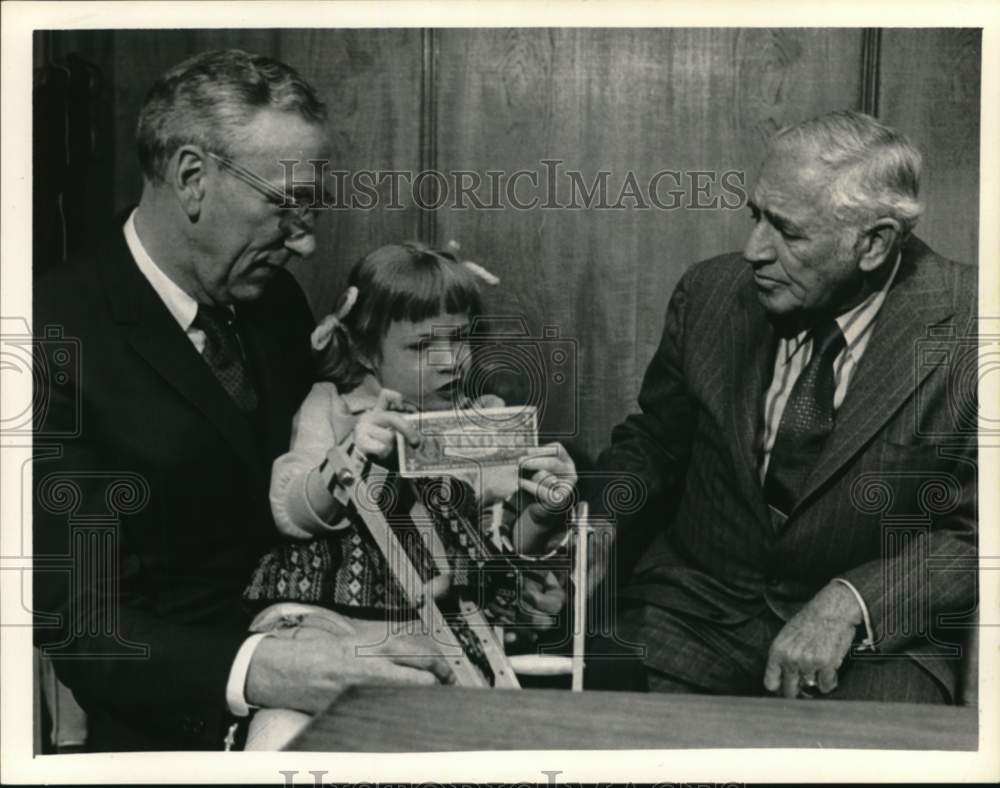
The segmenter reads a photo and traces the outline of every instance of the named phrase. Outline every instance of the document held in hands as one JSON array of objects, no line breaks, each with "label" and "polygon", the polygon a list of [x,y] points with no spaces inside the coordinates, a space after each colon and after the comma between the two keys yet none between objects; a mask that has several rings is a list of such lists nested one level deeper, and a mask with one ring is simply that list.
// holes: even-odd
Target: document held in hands
[{"label": "document held in hands", "polygon": [[400,462],[400,475],[407,478],[448,475],[468,479],[488,469],[502,467],[516,468],[521,459],[531,455],[538,445],[537,410],[534,406],[460,409],[407,414],[405,418],[415,424],[422,438],[421,444],[415,448],[409,446],[400,434],[396,437]]}]

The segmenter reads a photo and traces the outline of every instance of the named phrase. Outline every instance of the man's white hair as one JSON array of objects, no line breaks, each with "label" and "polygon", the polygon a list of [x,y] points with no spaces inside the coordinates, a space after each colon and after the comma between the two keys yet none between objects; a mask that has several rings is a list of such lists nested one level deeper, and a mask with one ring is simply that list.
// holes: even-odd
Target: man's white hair
[{"label": "man's white hair", "polygon": [[779,130],[771,140],[769,148],[771,154],[789,151],[810,155],[827,168],[831,176],[828,197],[835,214],[841,219],[858,223],[885,216],[893,218],[900,223],[904,237],[914,228],[923,210],[919,197],[919,182],[923,157],[904,135],[865,114],[853,111],[838,111],[819,116]]}]

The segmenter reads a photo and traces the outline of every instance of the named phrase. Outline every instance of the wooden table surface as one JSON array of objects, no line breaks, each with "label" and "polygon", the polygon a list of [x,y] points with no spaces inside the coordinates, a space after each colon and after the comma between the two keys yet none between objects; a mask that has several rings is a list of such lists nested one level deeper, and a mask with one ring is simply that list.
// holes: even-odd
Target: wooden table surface
[{"label": "wooden table surface", "polygon": [[975,708],[864,702],[598,692],[573,693],[562,690],[491,690],[432,687],[422,688],[356,687],[344,693],[287,747],[293,751],[394,752],[493,750],[738,748],[757,747],[952,750],[976,750],[978,739],[978,716]]}]

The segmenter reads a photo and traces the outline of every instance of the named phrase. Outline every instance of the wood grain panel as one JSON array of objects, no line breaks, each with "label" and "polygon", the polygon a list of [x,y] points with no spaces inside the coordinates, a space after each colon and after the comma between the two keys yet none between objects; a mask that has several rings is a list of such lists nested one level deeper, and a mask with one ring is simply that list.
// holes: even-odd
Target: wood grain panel
[{"label": "wood grain panel", "polygon": [[886,29],[883,34],[880,82],[880,119],[906,133],[925,156],[921,192],[927,207],[917,229],[918,234],[938,252],[957,260],[975,263],[978,259],[980,95],[981,31],[972,29]]},{"label": "wood grain panel", "polygon": [[[382,172],[389,170],[418,171],[420,155],[421,31],[416,29],[387,29],[379,30],[288,30],[280,32],[279,57],[297,69],[318,89],[329,110],[335,169],[348,171],[371,170]],[[419,236],[419,215],[405,187],[400,189],[400,209],[387,208],[390,201],[388,181],[380,187],[380,204],[371,210],[338,210],[328,212],[319,222],[317,253],[312,260],[295,264],[293,270],[304,288],[317,318],[330,310],[338,297],[350,267],[359,257],[383,244],[394,243]]]},{"label": "wood grain panel", "polygon": [[[529,170],[546,177],[542,159],[561,160],[590,184],[600,171],[608,171],[608,209],[440,210],[439,237],[460,239],[466,252],[496,271],[504,283],[494,301],[498,309],[524,315],[535,336],[545,324],[557,324],[562,335],[578,342],[580,378],[575,404],[563,397],[547,413],[543,426],[561,434],[579,427],[577,441],[590,454],[605,445],[611,426],[633,407],[641,375],[656,346],[667,300],[683,270],[695,261],[739,247],[747,227],[744,211],[696,207],[691,177],[714,183],[704,201],[723,198],[716,176],[693,173],[753,170],[769,133],[785,123],[834,108],[854,105],[859,94],[860,30],[594,30],[439,30],[438,92],[439,166],[444,170]],[[619,209],[611,209],[631,170],[642,190],[659,170],[681,171],[681,207],[640,209],[634,199],[623,200]],[[673,178],[661,180],[660,201],[669,206]],[[570,203],[566,177],[553,202]]]},{"label": "wood grain panel", "polygon": [[761,747],[862,749],[975,750],[979,725],[975,709],[928,705],[915,714],[911,704],[828,700],[810,701],[763,698],[588,691],[581,693],[526,689],[518,691],[431,687],[417,688],[354,687],[345,692],[286,748],[297,751],[375,752],[429,752],[434,751],[734,748]]}]

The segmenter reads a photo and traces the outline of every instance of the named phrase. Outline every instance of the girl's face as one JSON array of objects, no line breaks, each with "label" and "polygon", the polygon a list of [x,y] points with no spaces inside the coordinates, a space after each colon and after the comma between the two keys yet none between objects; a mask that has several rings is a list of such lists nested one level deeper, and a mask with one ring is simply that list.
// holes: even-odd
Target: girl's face
[{"label": "girl's face", "polygon": [[458,314],[443,314],[420,322],[402,321],[392,322],[381,342],[379,359],[375,363],[375,374],[382,386],[400,393],[407,404],[420,411],[450,409],[462,395],[462,380],[468,360],[468,348],[466,343],[471,321],[468,313]]}]

